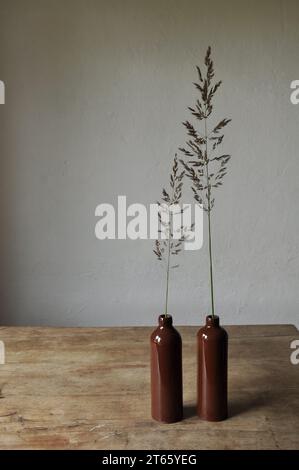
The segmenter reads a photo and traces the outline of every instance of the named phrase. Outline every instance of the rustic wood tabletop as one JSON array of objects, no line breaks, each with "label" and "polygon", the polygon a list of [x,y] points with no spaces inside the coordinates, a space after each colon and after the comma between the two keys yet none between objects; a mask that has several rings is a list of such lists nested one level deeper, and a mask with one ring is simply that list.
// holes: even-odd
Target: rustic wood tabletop
[{"label": "rustic wood tabletop", "polygon": [[226,327],[229,334],[229,404],[230,416],[228,420],[216,423],[200,421],[195,415],[196,387],[196,327],[178,327],[183,340],[184,393],[185,419],[181,422],[169,425],[156,423],[150,418],[149,367],[149,336],[152,329],[147,327],[99,328],[0,327],[0,339],[5,343],[6,363],[0,366],[0,449],[227,449],[299,449],[299,365],[292,365],[290,344],[292,340],[299,339],[299,331],[292,325],[255,326],[236,326]]}]

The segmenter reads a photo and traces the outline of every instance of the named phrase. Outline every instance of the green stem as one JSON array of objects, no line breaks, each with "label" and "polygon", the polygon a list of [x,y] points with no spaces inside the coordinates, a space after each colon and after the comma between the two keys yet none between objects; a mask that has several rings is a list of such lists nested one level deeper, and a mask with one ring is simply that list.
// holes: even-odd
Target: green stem
[{"label": "green stem", "polygon": [[[208,194],[207,192],[208,200],[208,230],[209,248],[209,252],[210,274],[210,288],[211,302],[212,314],[212,318],[214,318],[214,292],[213,273],[212,252],[212,248],[211,225],[211,218],[210,214],[211,210],[211,190],[209,178],[209,174],[208,161],[206,164],[206,172],[207,184]],[[206,116],[204,120],[205,126],[205,140],[206,154],[206,158],[208,158],[208,141],[207,124],[207,120]]]},{"label": "green stem", "polygon": [[210,282],[211,298],[212,314],[212,318],[214,318],[214,294],[213,277],[213,273],[212,254],[212,250],[211,231],[211,221],[210,212],[208,212],[208,221],[209,241],[209,249],[210,269]]},{"label": "green stem", "polygon": [[[171,240],[172,220],[172,214],[170,210],[169,219],[169,227],[168,246],[167,261],[167,265],[166,284],[166,290],[165,309],[165,317],[169,316],[168,315],[168,303],[169,283],[169,275],[170,267],[171,247]],[[171,202],[170,206],[171,205],[173,201],[174,193],[174,188],[172,189]]]},{"label": "green stem", "polygon": [[167,264],[166,284],[166,290],[165,309],[165,317],[169,316],[168,315],[168,301],[169,283],[169,279],[170,261],[170,228],[169,230],[168,245]]}]

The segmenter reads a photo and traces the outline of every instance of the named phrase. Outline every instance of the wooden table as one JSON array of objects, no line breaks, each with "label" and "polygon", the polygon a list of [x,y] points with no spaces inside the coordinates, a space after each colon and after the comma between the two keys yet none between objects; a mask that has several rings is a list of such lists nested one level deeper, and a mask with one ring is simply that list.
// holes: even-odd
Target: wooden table
[{"label": "wooden table", "polygon": [[195,387],[196,365],[195,343],[196,327],[179,327],[183,339],[185,419],[179,423],[168,425],[156,423],[150,417],[149,372],[149,336],[152,328],[76,328],[14,327],[0,328],[0,340],[4,341],[6,349],[6,364],[0,366],[0,449],[213,449],[299,449],[299,367],[290,363],[290,341],[299,338],[298,330],[292,325],[276,325],[272,326],[235,326],[227,327],[230,336],[229,351],[229,388],[230,418],[224,422],[212,423],[201,421],[195,416]]}]

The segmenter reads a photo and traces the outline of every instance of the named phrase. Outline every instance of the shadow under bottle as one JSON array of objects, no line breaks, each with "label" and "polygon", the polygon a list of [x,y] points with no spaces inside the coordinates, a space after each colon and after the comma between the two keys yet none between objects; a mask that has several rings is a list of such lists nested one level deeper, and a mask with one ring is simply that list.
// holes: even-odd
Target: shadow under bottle
[{"label": "shadow under bottle", "polygon": [[172,316],[159,315],[159,325],[153,332],[150,339],[151,347],[151,407],[153,419],[161,422],[170,423],[180,421],[183,416],[183,398],[182,375],[182,342],[180,334],[172,325]]},{"label": "shadow under bottle", "polygon": [[219,324],[219,316],[206,316],[206,325],[199,330],[197,334],[198,373],[197,376],[197,390],[198,394],[197,409],[198,416],[203,419],[209,421],[220,421],[226,419],[228,414],[227,399],[227,366],[228,344],[228,334]]}]

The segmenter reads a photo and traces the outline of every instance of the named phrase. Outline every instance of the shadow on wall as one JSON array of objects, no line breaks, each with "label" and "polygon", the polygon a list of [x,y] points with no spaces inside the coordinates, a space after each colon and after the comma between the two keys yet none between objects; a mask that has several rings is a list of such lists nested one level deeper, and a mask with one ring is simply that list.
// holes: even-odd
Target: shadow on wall
[{"label": "shadow on wall", "polygon": [[[17,210],[18,187],[17,183],[18,173],[18,166],[16,161],[17,143],[14,123],[13,108],[4,104],[0,106],[0,133],[1,163],[0,180],[1,194],[0,203],[1,219],[0,242],[0,258],[1,262],[0,277],[0,296],[1,300],[0,321],[0,325],[12,325],[17,321],[14,302],[16,295],[16,290],[18,283],[18,263],[19,255],[17,247],[17,240],[22,234],[16,233],[15,221],[18,215]],[[6,91],[6,101],[13,99],[10,95],[9,88]],[[0,47],[0,56],[1,54],[1,45]],[[5,77],[1,77],[5,81]]]}]

